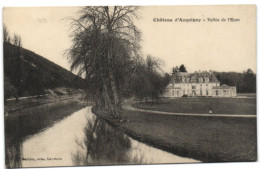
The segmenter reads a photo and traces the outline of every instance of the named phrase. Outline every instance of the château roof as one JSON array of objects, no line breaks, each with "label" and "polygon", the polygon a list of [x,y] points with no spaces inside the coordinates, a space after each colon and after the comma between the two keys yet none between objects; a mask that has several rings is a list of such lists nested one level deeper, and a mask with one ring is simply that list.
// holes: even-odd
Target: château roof
[{"label": "ch\u00e2teau roof", "polygon": [[177,73],[172,76],[172,80],[171,83],[206,83],[204,82],[210,83],[215,82],[219,82],[216,77],[212,71],[206,72],[208,71],[195,71],[194,73],[180,72]]}]

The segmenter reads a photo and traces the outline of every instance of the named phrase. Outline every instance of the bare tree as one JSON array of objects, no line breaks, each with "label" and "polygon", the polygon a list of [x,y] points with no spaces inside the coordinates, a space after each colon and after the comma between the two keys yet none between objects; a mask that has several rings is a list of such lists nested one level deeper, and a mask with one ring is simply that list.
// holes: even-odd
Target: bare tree
[{"label": "bare tree", "polygon": [[[79,11],[80,15],[79,18],[69,18],[73,30],[72,35],[74,44],[68,51],[70,57],[69,58],[72,64],[72,68],[79,68],[79,73],[86,73],[86,79],[89,80],[101,82],[100,90],[96,90],[95,95],[100,96],[105,96],[105,105],[115,113],[115,109],[120,108],[120,96],[118,90],[121,84],[117,72],[119,71],[117,68],[126,63],[131,63],[131,59],[137,55],[139,50],[140,33],[134,24],[134,19],[138,17],[137,13],[138,7],[128,6],[119,6],[111,7],[105,6],[103,7],[84,7]],[[97,103],[103,99],[97,99]]]},{"label": "bare tree", "polygon": [[13,40],[13,44],[17,46],[22,47],[21,37],[19,35],[15,34],[14,35]]},{"label": "bare tree", "polygon": [[9,32],[5,24],[3,26],[3,38],[4,42],[10,43],[11,41],[10,37]]}]

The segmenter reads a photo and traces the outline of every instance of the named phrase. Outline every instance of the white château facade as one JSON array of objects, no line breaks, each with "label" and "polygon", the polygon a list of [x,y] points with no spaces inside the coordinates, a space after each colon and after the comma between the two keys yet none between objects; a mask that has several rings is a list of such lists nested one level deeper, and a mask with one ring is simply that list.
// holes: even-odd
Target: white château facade
[{"label": "white ch\u00e2teau facade", "polygon": [[179,72],[174,75],[173,76],[169,85],[167,86],[163,95],[163,97],[173,97],[192,96],[202,96],[223,97],[235,97],[236,95],[236,87],[234,86],[220,85],[220,83],[215,76],[212,71],[208,72],[205,71],[201,72],[197,72],[191,73],[183,72]]}]

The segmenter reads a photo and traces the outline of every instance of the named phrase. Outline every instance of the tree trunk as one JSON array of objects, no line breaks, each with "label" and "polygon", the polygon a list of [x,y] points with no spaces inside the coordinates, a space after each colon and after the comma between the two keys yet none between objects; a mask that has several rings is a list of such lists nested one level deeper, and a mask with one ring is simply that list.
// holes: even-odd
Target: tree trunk
[{"label": "tree trunk", "polygon": [[112,105],[110,99],[109,93],[108,90],[107,83],[103,74],[103,68],[100,62],[100,58],[99,60],[99,67],[100,71],[99,73],[101,80],[103,84],[102,86],[104,98],[105,105],[105,109],[109,110],[109,112]]},{"label": "tree trunk", "polygon": [[113,97],[114,104],[116,108],[119,108],[119,98],[117,89],[114,75],[112,67],[113,67],[113,61],[112,52],[113,54],[112,50],[113,44],[112,45],[112,40],[110,36],[110,35],[109,33],[108,42],[108,70],[111,88],[111,90]]},{"label": "tree trunk", "polygon": [[108,68],[109,78],[111,89],[113,99],[114,107],[110,107],[113,109],[113,108],[116,109],[112,111],[114,111],[114,115],[117,115],[120,108],[120,103],[117,89],[116,82],[114,75],[113,68],[113,38],[112,23],[112,19],[110,17],[109,11],[109,7],[107,6],[106,5],[105,10],[107,17],[107,23],[108,37],[108,51],[107,55],[108,61]]},{"label": "tree trunk", "polygon": [[116,85],[114,76],[112,70],[110,70],[109,73],[110,78],[110,82],[112,93],[115,106],[119,106],[119,99]]}]

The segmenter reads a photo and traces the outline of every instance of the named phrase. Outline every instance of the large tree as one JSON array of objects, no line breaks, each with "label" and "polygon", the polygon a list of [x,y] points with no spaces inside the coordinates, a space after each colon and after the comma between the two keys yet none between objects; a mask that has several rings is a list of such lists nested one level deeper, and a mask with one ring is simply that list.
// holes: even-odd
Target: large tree
[{"label": "large tree", "polygon": [[120,89],[122,84],[124,84],[124,78],[120,72],[127,72],[128,68],[130,70],[135,57],[138,53],[139,47],[140,34],[135,25],[134,24],[134,19],[138,17],[137,13],[138,7],[128,6],[118,6],[110,7],[106,6],[102,7],[85,7],[80,10],[80,16],[77,18],[68,18],[72,21],[71,23],[73,30],[72,37],[73,35],[73,46],[68,50],[69,58],[72,64],[70,68],[74,69],[78,67],[79,73],[85,73],[88,88],[91,88],[95,101],[99,106],[103,106],[111,112],[115,112],[120,106]]},{"label": "large tree", "polygon": [[148,55],[146,59],[141,59],[137,62],[139,66],[136,66],[136,70],[133,75],[129,84],[133,94],[140,100],[144,99],[147,101],[149,97],[153,100],[157,100],[162,93],[164,89],[168,84],[170,80],[170,76],[169,74],[165,74],[165,76],[163,76],[158,72],[162,71],[160,67],[162,61],[150,55]]}]

